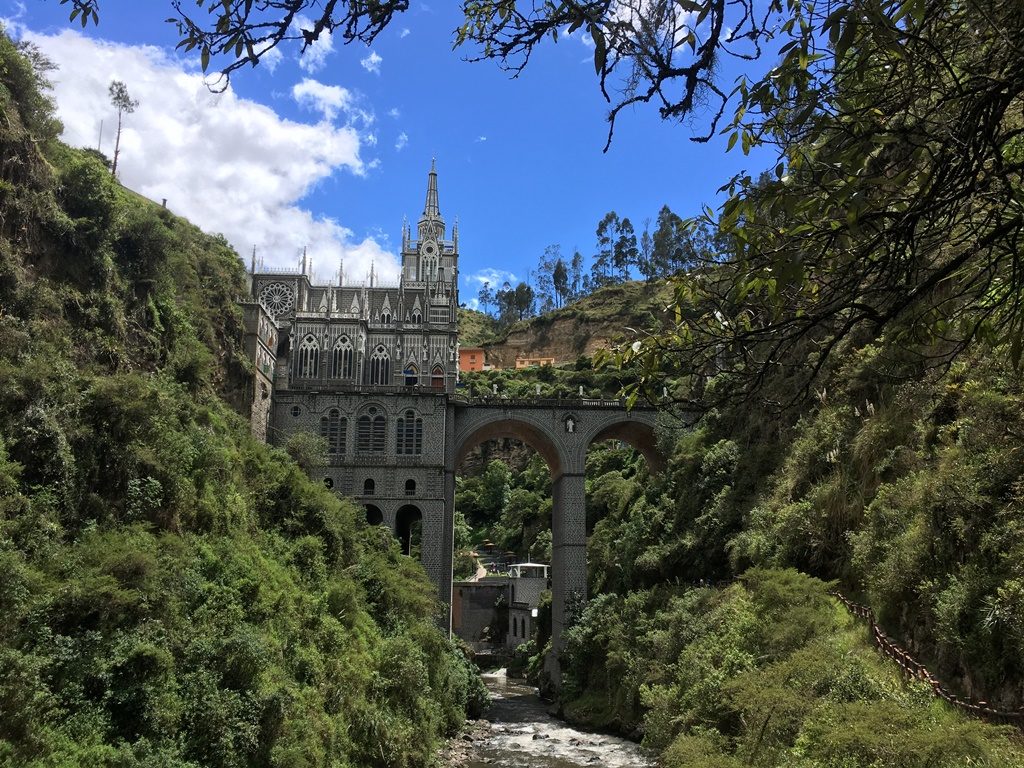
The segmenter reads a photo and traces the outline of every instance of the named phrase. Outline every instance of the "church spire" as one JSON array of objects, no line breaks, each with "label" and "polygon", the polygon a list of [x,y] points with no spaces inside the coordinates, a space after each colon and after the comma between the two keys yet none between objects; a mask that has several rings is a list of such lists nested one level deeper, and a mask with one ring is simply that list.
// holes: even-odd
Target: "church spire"
[{"label": "church spire", "polygon": [[421,241],[430,238],[438,240],[444,238],[445,225],[440,213],[438,199],[436,161],[432,159],[431,169],[428,175],[428,183],[424,211],[418,222],[418,236]]},{"label": "church spire", "polygon": [[423,213],[423,219],[432,218],[440,218],[440,214],[438,201],[437,184],[436,158],[432,158],[432,162],[431,169],[428,175],[428,183],[425,206]]}]

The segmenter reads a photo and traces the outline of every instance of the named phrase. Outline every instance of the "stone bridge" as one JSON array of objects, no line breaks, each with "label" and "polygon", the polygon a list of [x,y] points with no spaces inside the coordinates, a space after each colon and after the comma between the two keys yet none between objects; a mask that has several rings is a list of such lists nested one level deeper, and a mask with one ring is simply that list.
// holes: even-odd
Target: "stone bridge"
[{"label": "stone bridge", "polygon": [[587,593],[586,522],[584,481],[587,450],[592,443],[609,439],[624,441],[642,453],[653,473],[661,470],[664,463],[655,446],[654,430],[657,414],[655,408],[639,406],[628,411],[620,401],[591,399],[555,400],[463,399],[449,398],[445,440],[444,515],[422,520],[424,563],[443,600],[451,604],[453,548],[453,519],[456,471],[469,451],[487,440],[512,437],[528,445],[544,458],[552,475],[553,504],[552,537],[553,646],[559,649],[570,605],[583,603]]}]

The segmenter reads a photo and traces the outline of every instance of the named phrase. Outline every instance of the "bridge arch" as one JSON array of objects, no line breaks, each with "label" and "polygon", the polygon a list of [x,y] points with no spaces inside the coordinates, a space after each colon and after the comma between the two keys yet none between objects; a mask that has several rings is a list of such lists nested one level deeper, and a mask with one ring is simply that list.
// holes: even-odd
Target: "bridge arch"
[{"label": "bridge arch", "polygon": [[457,434],[454,466],[458,467],[470,452],[479,445],[490,440],[507,438],[519,440],[535,450],[545,460],[553,477],[558,477],[566,464],[564,452],[558,448],[557,439],[547,427],[530,418],[503,415],[471,425]]},{"label": "bridge arch", "polygon": [[[654,429],[657,414],[651,409],[625,410],[618,401],[583,400],[532,401],[480,400],[458,405],[453,410],[454,434],[447,467],[446,504],[450,516],[454,506],[454,473],[471,449],[488,439],[516,438],[534,449],[545,459],[552,476],[552,631],[555,656],[549,659],[549,672],[554,680],[558,679],[557,655],[561,648],[563,631],[571,625],[587,596],[585,469],[587,451],[592,443],[610,439],[622,440],[636,449],[645,457],[652,472],[658,472],[665,464],[658,452]],[[451,573],[449,564],[447,585],[450,598]]]},{"label": "bridge arch", "polygon": [[607,423],[597,425],[590,430],[584,450],[588,450],[595,443],[607,440],[618,440],[626,443],[638,451],[645,459],[652,474],[659,474],[665,467],[665,459],[658,450],[654,426],[652,422],[626,418],[619,420],[613,420]]}]

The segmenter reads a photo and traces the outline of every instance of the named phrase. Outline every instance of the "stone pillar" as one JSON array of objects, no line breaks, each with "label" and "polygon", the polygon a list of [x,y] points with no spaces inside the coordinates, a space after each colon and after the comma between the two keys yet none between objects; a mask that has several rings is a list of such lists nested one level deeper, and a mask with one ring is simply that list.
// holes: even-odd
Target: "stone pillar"
[{"label": "stone pillar", "polygon": [[439,598],[444,607],[444,612],[439,621],[441,629],[451,635],[451,617],[453,569],[454,525],[455,469],[445,466],[443,482],[444,490],[443,514],[444,522],[443,555],[446,566],[437,584]]},{"label": "stone pillar", "polygon": [[552,523],[553,545],[552,580],[552,646],[556,656],[562,648],[562,634],[573,617],[570,612],[582,610],[587,594],[586,525],[584,474],[582,467],[572,467],[553,480],[553,518]]},{"label": "stone pillar", "polygon": [[447,631],[450,625],[450,613],[452,566],[451,516],[445,503],[441,501],[427,501],[419,503],[423,513],[422,524],[421,561],[429,577],[434,584],[444,609],[439,621],[442,629]]}]

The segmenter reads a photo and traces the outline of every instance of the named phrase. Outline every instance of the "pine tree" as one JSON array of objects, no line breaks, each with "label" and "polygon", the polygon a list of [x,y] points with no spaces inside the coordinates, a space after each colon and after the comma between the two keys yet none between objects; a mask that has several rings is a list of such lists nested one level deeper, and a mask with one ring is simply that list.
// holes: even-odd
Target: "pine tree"
[{"label": "pine tree", "polygon": [[112,104],[118,109],[118,120],[114,154],[111,171],[112,176],[116,177],[119,153],[119,145],[122,132],[124,115],[133,113],[139,105],[139,101],[131,98],[124,82],[114,80],[109,87],[109,94]]}]

